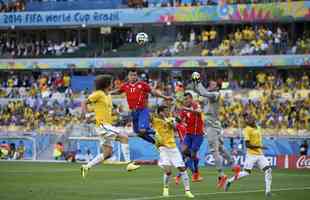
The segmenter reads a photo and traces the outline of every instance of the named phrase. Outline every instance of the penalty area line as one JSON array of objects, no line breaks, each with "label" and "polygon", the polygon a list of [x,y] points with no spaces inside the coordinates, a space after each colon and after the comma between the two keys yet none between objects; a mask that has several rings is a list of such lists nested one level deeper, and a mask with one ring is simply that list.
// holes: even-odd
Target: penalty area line
[{"label": "penalty area line", "polygon": [[[227,194],[247,194],[252,193],[265,192],[265,190],[261,189],[257,190],[248,190],[244,191],[226,192],[220,192],[202,193],[194,193],[195,196],[206,196],[210,195]],[[163,199],[180,197],[185,197],[185,195],[181,194],[177,194],[179,195],[171,195],[168,197],[158,196],[140,197],[132,198],[128,198],[114,199],[117,200],[144,200]],[[284,188],[272,189],[272,192],[291,191],[297,191],[310,190],[310,187],[303,187],[297,188]]]}]

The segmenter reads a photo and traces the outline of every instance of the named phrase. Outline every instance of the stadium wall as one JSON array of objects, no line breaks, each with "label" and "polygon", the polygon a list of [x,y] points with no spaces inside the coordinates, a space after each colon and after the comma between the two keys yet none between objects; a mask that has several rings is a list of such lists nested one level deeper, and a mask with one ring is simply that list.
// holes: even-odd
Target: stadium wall
[{"label": "stadium wall", "polygon": [[206,67],[294,67],[298,66],[305,67],[310,67],[310,55],[278,55],[260,56],[254,55],[256,56],[227,56],[183,57],[170,57],[130,58],[79,58],[71,59],[73,58],[61,59],[0,59],[0,69],[74,69],[105,68],[129,68],[134,67],[157,68],[183,68]]},{"label": "stadium wall", "polygon": [[122,24],[161,23],[207,22],[226,22],[224,23],[239,22],[280,21],[305,20],[310,20],[310,2],[308,1],[294,2],[290,1],[286,3],[247,4],[235,4],[233,5],[221,4],[214,6],[188,7],[147,8],[143,9],[113,9],[91,10],[63,11],[35,12],[5,13],[0,14],[0,28],[15,27],[30,27],[32,28],[36,26],[58,26],[89,25],[93,26],[106,25],[112,26]]},{"label": "stadium wall", "polygon": [[[269,158],[273,166],[277,166],[285,168],[285,162],[287,162],[287,166],[294,166],[294,164],[289,164],[297,161],[299,153],[299,145],[303,142],[304,138],[280,138],[264,137],[264,145],[269,148],[264,152]],[[158,160],[158,152],[154,146],[137,137],[130,137],[129,144],[130,144],[131,158],[135,160],[150,162]],[[94,157],[100,152],[99,141],[97,138],[76,137],[72,137],[68,143],[69,147],[64,147],[70,152],[80,150],[82,154],[86,154],[88,148]],[[35,150],[34,149],[35,145],[37,147],[36,151],[41,152],[49,144],[50,136],[46,135],[47,136],[39,136],[35,138],[36,144],[35,144],[30,140],[26,138],[9,138],[0,138],[0,142],[5,141],[8,143],[14,143],[17,145],[21,139],[24,143],[26,148],[25,159],[33,159]],[[214,165],[214,158],[208,152],[207,138],[205,138],[203,143],[199,152],[200,161],[200,165]],[[245,158],[243,140],[235,140],[235,144],[238,148],[233,150],[235,158],[239,164],[243,164]],[[119,144],[115,142],[114,147],[114,155],[112,160],[117,161],[123,160]],[[230,142],[230,138],[225,138],[225,145],[228,150],[232,151]],[[310,148],[307,153],[310,154]],[[300,163],[305,161],[303,159]]]}]

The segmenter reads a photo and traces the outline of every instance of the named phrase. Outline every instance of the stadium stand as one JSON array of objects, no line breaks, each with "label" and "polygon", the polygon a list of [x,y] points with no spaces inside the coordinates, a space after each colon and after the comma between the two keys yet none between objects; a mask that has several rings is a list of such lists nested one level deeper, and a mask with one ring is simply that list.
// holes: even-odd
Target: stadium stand
[{"label": "stadium stand", "polygon": [[124,5],[121,0],[112,0],[114,1],[108,0],[75,0],[71,1],[32,1],[28,3],[27,2],[26,11],[49,11],[70,10],[81,10],[100,9],[115,9],[124,7]]},{"label": "stadium stand", "polygon": [[[30,30],[24,30],[15,35],[10,32],[4,32],[0,33],[0,56],[4,58],[69,57],[161,57],[184,56],[224,56],[237,55],[241,56],[250,55],[283,55],[306,54],[310,53],[310,32],[304,28],[304,24],[296,24],[295,28],[291,29],[289,24],[285,24],[280,26],[258,25],[252,25],[249,24],[229,27],[230,31],[224,26],[211,26],[207,28],[203,26],[189,26],[184,29],[182,26],[172,26],[166,27],[160,31],[156,29],[154,35],[150,34],[150,41],[145,47],[140,47],[135,41],[135,37],[139,30],[134,28],[130,28],[126,27],[112,28],[111,33],[102,35],[99,30],[89,29],[91,36],[80,29],[76,29],[68,30],[64,36],[60,30],[53,30],[50,32],[42,32],[34,37],[34,32]],[[89,39],[89,35],[92,38],[97,38],[99,40]],[[298,30],[298,34],[293,32]]]},{"label": "stadium stand", "polygon": [[[274,135],[284,131],[283,135],[294,133],[294,130],[310,130],[309,122],[310,110],[310,95],[309,74],[305,71],[282,73],[257,71],[252,74],[252,79],[248,77],[240,79],[236,76],[229,80],[227,74],[218,72],[219,75],[206,74],[207,80],[213,79],[223,86],[223,92],[221,104],[220,117],[225,128],[240,128],[244,127],[244,114],[251,113],[255,116],[258,124],[265,129],[273,129],[267,134]],[[63,132],[71,125],[85,122],[80,113],[80,103],[87,93],[78,90],[73,92],[72,87],[74,88],[81,83],[70,81],[75,77],[73,72],[70,73],[51,72],[47,73],[40,73],[35,76],[22,74],[8,74],[2,77],[1,100],[1,126],[3,130],[39,130]],[[185,90],[190,89],[190,83],[180,77],[187,77],[192,71],[182,71],[183,75],[175,76],[168,73],[163,74],[158,71],[149,74],[149,77],[142,73],[142,77],[147,79],[155,87],[166,95],[174,95],[177,97],[181,97]],[[121,120],[129,118],[127,109],[120,105],[116,105],[115,110],[123,117],[114,119],[116,124],[125,124]],[[117,87],[124,81],[125,76],[121,73],[114,76],[118,77],[114,82],[114,86]]]},{"label": "stadium stand", "polygon": [[1,52],[2,57],[43,57],[69,55],[73,54],[86,48],[86,45],[83,43],[77,44],[77,41],[73,40],[74,41],[63,41],[59,42],[53,41],[42,41],[44,40],[38,41],[20,42],[12,40],[4,42],[6,41],[1,40],[0,42],[0,46]]},{"label": "stadium stand", "polygon": [[[88,122],[81,112],[81,102],[93,89],[93,81],[96,74],[109,73],[115,77],[114,88],[118,88],[126,79],[125,67],[143,67],[153,60],[157,64],[149,64],[150,69],[141,69],[140,77],[164,94],[182,100],[184,92],[192,89],[190,77],[193,71],[201,72],[203,82],[214,80],[221,85],[220,119],[225,129],[226,143],[229,137],[242,141],[242,130],[245,125],[244,114],[251,113],[262,130],[266,140],[278,148],[271,148],[268,153],[274,155],[289,151],[296,152],[301,141],[290,141],[286,138],[310,138],[310,91],[309,70],[310,36],[308,19],[309,15],[302,8],[309,8],[308,3],[298,2],[299,13],[292,13],[294,9],[274,0],[122,0],[111,1],[107,0],[21,1],[6,0],[1,2],[1,15],[6,17],[0,31],[0,137],[25,136],[34,139],[37,147],[33,147],[34,143],[24,138],[4,139],[0,140],[20,146],[18,141],[22,140],[26,147],[25,157],[29,159],[34,157],[34,149],[39,158],[50,158],[52,146],[60,140],[67,149],[70,145],[67,137],[74,136],[71,142],[78,146],[72,150],[85,154],[89,148],[93,155],[99,152],[97,143],[86,138],[80,141],[79,137],[94,136],[93,124]],[[130,115],[123,96],[114,95],[113,123],[131,130]],[[135,35],[143,31],[149,35],[149,42],[142,46],[137,44]],[[162,101],[152,96],[150,106],[153,112]],[[247,62],[254,57],[266,58],[277,62]],[[234,57],[244,61],[231,66],[228,57]],[[151,158],[136,150],[134,156],[145,159]],[[83,19],[90,11],[92,18],[86,23]],[[127,16],[134,18],[136,12],[143,18],[126,20]],[[138,146],[143,146],[133,136],[130,140]],[[273,2],[272,6],[263,7],[269,12],[257,8]],[[248,4],[244,15],[244,7],[236,4]],[[240,18],[235,19],[231,14],[239,14]],[[71,64],[71,60],[78,60],[78,64]],[[285,63],[294,60],[291,67]],[[195,59],[184,65],[186,60]],[[172,102],[163,102],[170,106]],[[295,2],[289,1],[291,7]],[[261,4],[253,6],[253,2]],[[207,5],[211,7],[196,7]],[[217,60],[212,63],[215,56]],[[81,20],[74,17],[80,16]]]},{"label": "stadium stand", "polygon": [[3,7],[6,12],[15,11],[48,11],[71,10],[80,10],[103,9],[108,9],[131,8],[135,8],[158,7],[186,7],[199,6],[216,5],[224,3],[229,4],[246,4],[257,3],[255,4],[264,3],[269,3],[280,2],[282,1],[268,0],[228,0],[224,1],[216,0],[112,0],[114,1],[108,0],[81,0],[59,1],[53,1],[49,0],[45,1],[40,1],[36,0],[32,1],[26,1],[26,3],[23,1],[18,1],[18,4],[14,1],[8,0],[7,3],[3,3]]},{"label": "stadium stand", "polygon": [[25,2],[27,1],[21,0],[1,0],[0,3],[0,12],[20,12],[25,10],[26,8],[26,4]]}]

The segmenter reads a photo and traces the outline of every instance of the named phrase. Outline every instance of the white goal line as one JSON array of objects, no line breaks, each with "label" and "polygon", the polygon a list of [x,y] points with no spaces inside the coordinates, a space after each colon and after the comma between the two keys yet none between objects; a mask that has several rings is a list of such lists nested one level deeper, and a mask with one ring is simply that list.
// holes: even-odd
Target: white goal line
[{"label": "white goal line", "polygon": [[[266,191],[261,189],[259,190],[248,190],[244,191],[226,192],[220,192],[202,193],[194,193],[195,196],[206,196],[210,195],[227,194],[242,194],[255,193],[262,192]],[[146,200],[163,199],[181,197],[185,197],[185,195],[181,194],[177,194],[179,195],[170,195],[169,197],[157,196],[141,197],[131,198],[127,198],[115,199],[118,200]],[[295,191],[310,190],[310,187],[303,187],[297,188],[284,188],[272,189],[272,192],[289,191]]]}]

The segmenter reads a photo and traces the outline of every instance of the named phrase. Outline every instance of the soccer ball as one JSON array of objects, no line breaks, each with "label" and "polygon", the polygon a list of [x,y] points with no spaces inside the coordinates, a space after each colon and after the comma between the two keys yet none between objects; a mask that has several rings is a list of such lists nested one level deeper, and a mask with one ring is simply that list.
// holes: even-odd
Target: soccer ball
[{"label": "soccer ball", "polygon": [[200,73],[196,72],[193,72],[192,75],[192,80],[195,81],[200,81]]},{"label": "soccer ball", "polygon": [[142,32],[141,32],[137,34],[136,37],[136,42],[140,45],[145,45],[149,40],[148,35],[146,33]]}]

